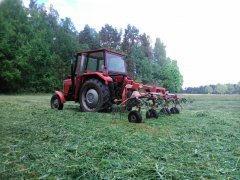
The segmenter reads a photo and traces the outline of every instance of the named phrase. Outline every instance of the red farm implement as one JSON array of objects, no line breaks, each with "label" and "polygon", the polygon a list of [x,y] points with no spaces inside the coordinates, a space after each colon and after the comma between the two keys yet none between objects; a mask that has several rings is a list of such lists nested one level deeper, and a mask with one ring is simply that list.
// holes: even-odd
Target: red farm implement
[{"label": "red farm implement", "polygon": [[[130,111],[128,115],[129,122],[142,122],[141,110],[143,106],[147,106],[146,118],[158,117],[158,113],[156,109],[160,106],[160,111],[166,114],[175,113],[179,113],[179,108],[176,106],[179,105],[180,99],[174,94],[168,94],[165,88],[153,86],[144,85],[136,82],[129,77],[127,75],[126,67],[124,59],[125,55],[105,49],[99,49],[85,52],[80,52],[76,54],[75,59],[71,64],[71,74],[70,78],[63,81],[63,86],[64,92],[58,91],[57,90],[51,99],[51,108],[60,110],[63,109],[63,105],[68,101],[72,101],[79,102],[81,110],[85,112],[96,112],[103,111],[110,112],[120,108]],[[169,107],[171,103],[171,107]]]}]

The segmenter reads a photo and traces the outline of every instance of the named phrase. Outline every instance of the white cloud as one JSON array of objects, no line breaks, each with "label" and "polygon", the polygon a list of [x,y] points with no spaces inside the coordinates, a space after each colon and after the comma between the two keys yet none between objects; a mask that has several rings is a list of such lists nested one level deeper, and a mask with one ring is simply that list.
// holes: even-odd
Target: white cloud
[{"label": "white cloud", "polygon": [[239,51],[240,43],[240,2],[237,0],[194,0],[196,1],[188,0],[148,0],[150,1],[124,0],[119,1],[105,0],[98,1],[92,0],[57,0],[42,0],[48,5],[53,4],[55,9],[57,9],[61,17],[70,17],[79,31],[82,30],[85,24],[89,24],[90,26],[99,30],[103,25],[107,23],[118,28],[125,28],[127,24],[131,24],[140,29],[141,33],[145,32],[151,36],[154,43],[155,37],[160,37],[164,42],[167,47],[167,55],[173,59],[177,59],[181,72],[184,77],[184,86],[195,86],[207,84],[224,83],[235,83],[240,81],[240,55]]}]

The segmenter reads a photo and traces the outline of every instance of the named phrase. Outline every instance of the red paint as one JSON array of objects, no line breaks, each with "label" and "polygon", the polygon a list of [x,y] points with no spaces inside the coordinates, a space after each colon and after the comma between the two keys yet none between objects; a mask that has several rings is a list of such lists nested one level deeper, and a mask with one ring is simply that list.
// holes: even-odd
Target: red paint
[{"label": "red paint", "polygon": [[[161,93],[161,96],[165,98],[169,98],[173,97],[176,98],[175,96],[171,95],[166,95],[166,89],[163,87],[144,85],[136,82],[129,77],[127,77],[125,73],[121,72],[113,71],[117,74],[115,75],[109,75],[109,73],[104,75],[102,72],[94,71],[86,71],[86,67],[83,68],[84,72],[80,72],[80,68],[81,62],[84,59],[81,57],[86,57],[85,61],[87,61],[87,58],[90,53],[101,52],[105,53],[104,54],[104,63],[105,67],[109,67],[107,65],[108,61],[107,57],[107,53],[118,56],[123,57],[126,55],[119,53],[115,52],[105,49],[95,49],[97,50],[93,50],[84,52],[80,52],[76,53],[77,56],[75,61],[80,63],[75,63],[79,66],[76,67],[76,71],[73,79],[75,83],[72,83],[72,79],[67,79],[63,81],[63,84],[64,94],[60,91],[55,91],[55,92],[59,97],[62,103],[64,103],[67,101],[74,101],[79,102],[79,93],[84,83],[88,80],[93,78],[98,79],[107,85],[112,85],[114,86],[113,93],[111,94],[115,99],[115,97],[120,98],[122,103],[126,102],[128,92],[143,90],[147,92],[152,92]],[[141,92],[140,95],[143,96],[147,94],[148,93]],[[117,96],[115,93],[114,95],[116,88],[118,91]],[[124,62],[124,66],[126,65]]]},{"label": "red paint", "polygon": [[94,75],[96,75],[97,76],[105,82],[105,84],[109,84],[107,83],[112,82],[112,78],[109,76],[102,75],[104,74],[100,72],[96,72],[90,71],[88,72],[87,72],[83,74],[84,78]]},{"label": "red paint", "polygon": [[65,96],[67,96],[69,92],[70,88],[72,85],[71,79],[67,79],[63,81],[64,97]]},{"label": "red paint", "polygon": [[65,103],[66,101],[64,95],[61,91],[55,91],[55,93],[59,96],[61,103]]}]

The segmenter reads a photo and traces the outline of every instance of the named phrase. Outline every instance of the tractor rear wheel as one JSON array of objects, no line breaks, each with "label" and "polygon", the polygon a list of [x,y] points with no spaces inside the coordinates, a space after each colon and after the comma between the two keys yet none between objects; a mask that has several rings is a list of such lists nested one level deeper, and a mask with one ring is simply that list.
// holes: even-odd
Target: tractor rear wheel
[{"label": "tractor rear wheel", "polygon": [[131,111],[128,115],[128,119],[130,123],[141,123],[142,121],[142,117],[140,112],[135,110],[133,111]]},{"label": "tractor rear wheel", "polygon": [[52,109],[62,110],[63,108],[63,103],[61,103],[59,96],[56,94],[54,94],[51,99],[50,104]]},{"label": "tractor rear wheel", "polygon": [[84,112],[95,112],[107,109],[109,104],[110,96],[109,88],[104,84],[100,81],[96,79],[90,79],[84,83],[82,87],[79,95],[79,99],[81,108]]}]

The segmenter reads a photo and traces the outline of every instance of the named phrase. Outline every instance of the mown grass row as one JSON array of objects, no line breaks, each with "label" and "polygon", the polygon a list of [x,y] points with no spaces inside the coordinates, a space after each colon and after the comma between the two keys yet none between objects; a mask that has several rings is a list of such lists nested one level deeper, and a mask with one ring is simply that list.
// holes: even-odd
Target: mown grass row
[{"label": "mown grass row", "polygon": [[81,113],[77,104],[71,103],[66,104],[63,111],[55,111],[49,108],[50,95],[30,95],[12,96],[0,95],[0,179],[19,178],[32,178],[49,179],[53,178],[88,179],[184,179],[199,179],[203,178],[210,179],[240,179],[240,173],[240,96],[193,96],[197,100],[192,104],[186,104],[184,109],[179,115],[161,116],[157,119],[146,120],[140,124],[128,123],[126,114],[122,117],[105,113]]}]

